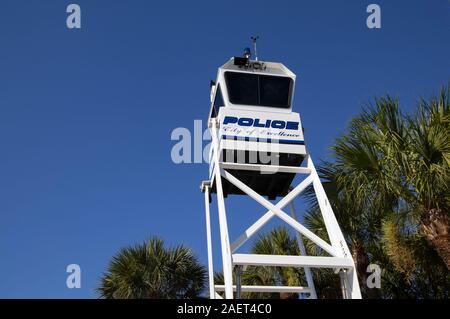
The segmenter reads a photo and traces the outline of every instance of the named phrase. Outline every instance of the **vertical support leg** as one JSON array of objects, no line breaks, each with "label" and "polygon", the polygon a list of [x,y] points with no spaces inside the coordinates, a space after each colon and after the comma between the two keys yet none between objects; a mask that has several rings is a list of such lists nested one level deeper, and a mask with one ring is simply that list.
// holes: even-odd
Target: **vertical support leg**
[{"label": "vertical support leg", "polygon": [[310,156],[308,154],[307,159],[307,167],[311,169],[311,175],[313,178],[313,185],[317,199],[327,231],[331,244],[342,257],[351,259],[353,264],[353,271],[348,271],[345,275],[347,283],[346,289],[348,297],[354,299],[360,299],[362,298],[357,277],[354,273],[355,265],[351,254],[341,230],[331,207],[317,172]]},{"label": "vertical support leg", "polygon": [[236,271],[236,299],[241,299],[241,278],[242,270],[243,266],[242,265],[238,265]]},{"label": "vertical support leg", "polygon": [[348,286],[347,277],[344,271],[344,270],[341,269],[339,272],[340,282],[342,295],[343,299],[349,299],[348,290]]},{"label": "vertical support leg", "polygon": [[360,290],[359,282],[357,277],[356,270],[355,266],[351,269],[346,271],[346,275],[348,290],[348,295],[350,299],[361,299],[362,297]]},{"label": "vertical support leg", "polygon": [[212,122],[211,133],[212,131],[212,143],[211,145],[214,149],[214,155],[213,159],[215,163],[214,172],[215,176],[216,190],[217,195],[219,219],[221,240],[221,245],[223,266],[223,270],[225,290],[225,299],[233,299],[233,289],[232,266],[232,259],[229,238],[227,220],[224,199],[222,184],[222,177],[220,172],[219,147],[219,143],[217,133],[217,123],[215,119]]},{"label": "vertical support leg", "polygon": [[[317,295],[316,292],[313,278],[311,270],[309,267],[304,267],[305,275],[307,282],[308,286],[311,290],[310,298],[313,299],[317,299]],[[306,256],[306,251],[301,233],[297,232],[296,233],[297,240],[299,247],[300,251],[303,256]],[[291,216],[297,221],[298,221],[295,211],[294,205],[292,200],[290,203]]]},{"label": "vertical support leg", "polygon": [[210,293],[210,299],[215,299],[215,295],[214,274],[213,265],[212,242],[211,233],[210,210],[209,198],[210,194],[210,185],[206,185],[204,189],[205,199],[205,214],[206,224],[207,242],[208,264],[209,287]]}]

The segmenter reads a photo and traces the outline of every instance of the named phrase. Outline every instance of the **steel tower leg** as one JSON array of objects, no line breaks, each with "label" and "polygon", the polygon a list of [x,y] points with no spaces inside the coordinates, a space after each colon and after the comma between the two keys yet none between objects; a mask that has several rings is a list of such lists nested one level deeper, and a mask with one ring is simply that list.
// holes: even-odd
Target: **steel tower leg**
[{"label": "steel tower leg", "polygon": [[222,185],[222,179],[220,169],[220,164],[219,143],[217,133],[217,123],[215,119],[211,122],[212,141],[214,149],[215,148],[213,160],[215,165],[214,174],[218,204],[219,222],[220,226],[221,246],[222,254],[223,270],[225,289],[225,299],[233,299],[233,283],[232,272],[233,268],[231,251],[229,239],[227,219]]},{"label": "steel tower leg", "polygon": [[313,185],[322,216],[327,230],[328,236],[332,245],[341,257],[347,258],[352,262],[353,267],[343,273],[347,283],[346,287],[347,296],[342,296],[345,298],[347,297],[351,299],[358,299],[362,298],[357,277],[355,274],[355,265],[347,244],[337,221],[327,197],[320,179],[310,156],[308,154],[307,159],[307,167],[311,169],[311,176],[313,176]]},{"label": "steel tower leg", "polygon": [[209,287],[210,299],[215,299],[214,278],[213,262],[212,245],[211,231],[210,212],[210,205],[209,201],[210,191],[210,187],[209,183],[201,186],[204,193],[205,201],[205,218],[207,238],[207,243],[208,265]]}]

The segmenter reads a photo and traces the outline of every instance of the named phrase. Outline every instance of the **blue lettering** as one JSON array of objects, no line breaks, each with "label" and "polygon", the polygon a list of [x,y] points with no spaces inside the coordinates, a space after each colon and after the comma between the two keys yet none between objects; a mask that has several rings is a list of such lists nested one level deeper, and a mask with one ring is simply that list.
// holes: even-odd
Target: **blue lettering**
[{"label": "blue lettering", "polygon": [[274,128],[282,129],[285,128],[286,123],[284,121],[274,120],[276,121],[272,121],[271,127]]},{"label": "blue lettering", "polygon": [[227,116],[224,119],[223,123],[224,125],[227,124],[231,124],[229,123],[233,124],[238,122],[238,118],[237,117],[233,117]]},{"label": "blue lettering", "polygon": [[265,124],[260,124],[259,119],[255,119],[254,124],[253,126],[256,127],[265,127]]},{"label": "blue lettering", "polygon": [[243,126],[252,126],[254,121],[252,120],[254,119],[248,118],[240,118],[238,121],[238,125]]},{"label": "blue lettering", "polygon": [[262,123],[260,119],[245,118],[241,118],[230,116],[226,116],[223,121],[223,125],[230,124],[237,124],[240,126],[246,126],[246,127],[250,126],[264,128],[286,129],[293,130],[299,130],[299,122],[286,121],[278,120],[273,120],[273,121],[269,119]]},{"label": "blue lettering", "polygon": [[289,120],[286,124],[286,129],[294,130],[298,130],[299,128],[299,122],[289,122]]}]

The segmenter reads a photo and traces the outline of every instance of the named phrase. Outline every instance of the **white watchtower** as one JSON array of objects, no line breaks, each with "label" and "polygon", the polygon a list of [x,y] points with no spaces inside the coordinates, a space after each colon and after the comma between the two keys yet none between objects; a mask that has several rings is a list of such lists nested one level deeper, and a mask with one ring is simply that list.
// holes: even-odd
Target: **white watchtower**
[{"label": "white watchtower", "polygon": [[[251,60],[250,50],[246,49],[243,57],[234,57],[219,68],[216,82],[211,84],[211,106],[208,124],[212,138],[209,160],[209,179],[202,182],[201,188],[204,193],[205,201],[210,298],[220,298],[218,291],[224,291],[227,299],[240,296],[240,292],[287,292],[308,293],[310,298],[317,298],[311,268],[331,268],[341,275],[341,284],[344,298],[361,298],[360,290],[353,260],[350,252],[335,217],[311,158],[305,146],[299,114],[291,111],[296,77],[290,70],[280,63]],[[238,249],[275,215],[296,230],[301,256],[262,255],[237,253]],[[246,265],[288,267],[304,267],[308,287],[264,286],[241,286],[238,271],[237,282],[233,283],[233,267]],[[245,195],[261,204],[267,211],[239,237],[231,242],[229,237],[225,199],[229,195]],[[325,241],[309,230],[297,220],[291,201],[311,184],[312,183],[326,227],[330,243]],[[216,285],[214,281],[210,213],[210,198],[215,193],[217,198],[224,280],[225,285]],[[329,254],[329,256],[307,256],[303,243],[303,235]],[[305,178],[297,185],[291,185],[297,173]],[[282,209],[289,204],[291,208],[290,215]],[[269,201],[277,198],[282,198],[276,205]]]}]

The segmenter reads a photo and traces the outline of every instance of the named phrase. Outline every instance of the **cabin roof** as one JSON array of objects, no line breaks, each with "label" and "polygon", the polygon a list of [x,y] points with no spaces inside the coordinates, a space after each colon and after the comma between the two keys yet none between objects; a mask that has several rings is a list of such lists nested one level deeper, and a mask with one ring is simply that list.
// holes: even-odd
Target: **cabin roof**
[{"label": "cabin roof", "polygon": [[[286,76],[295,79],[296,75],[281,63],[265,61],[257,61],[262,63],[266,66],[266,70],[256,70],[251,68],[247,68],[241,67],[234,65],[234,58],[232,58],[219,68],[225,71],[229,70],[234,71],[249,73],[264,74],[269,75],[282,76]],[[252,60],[249,62],[257,62]]]}]

